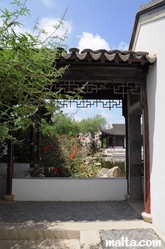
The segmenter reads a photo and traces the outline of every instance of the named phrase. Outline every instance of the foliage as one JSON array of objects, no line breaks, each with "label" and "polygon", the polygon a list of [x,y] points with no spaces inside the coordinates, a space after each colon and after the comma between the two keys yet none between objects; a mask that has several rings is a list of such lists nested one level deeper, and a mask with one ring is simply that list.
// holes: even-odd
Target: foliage
[{"label": "foliage", "polygon": [[89,164],[84,163],[83,164],[77,165],[76,164],[75,172],[72,176],[72,177],[81,178],[93,178],[97,177],[98,172],[100,171],[100,168],[97,164],[93,163],[88,165]]},{"label": "foliage", "polygon": [[68,177],[73,175],[71,174],[74,174],[76,166],[82,163],[84,159],[83,154],[82,146],[81,145],[77,138],[78,137],[71,137],[64,134],[58,137],[48,132],[48,134],[44,136],[43,136],[41,144],[42,144],[42,152],[41,159],[39,164],[32,173],[33,176],[41,176],[62,177]]},{"label": "foliage", "polygon": [[82,146],[82,145],[79,140],[78,137],[74,137],[63,134],[62,134],[60,138],[59,139],[61,146],[62,153],[65,159],[65,162],[66,166],[70,168],[72,174],[74,173],[75,169],[76,166],[81,164],[84,160],[85,152]]},{"label": "foliage", "polygon": [[[36,22],[33,29],[33,33],[23,32],[17,32],[19,27],[21,31],[22,24],[18,20],[24,16],[30,16],[30,11],[26,6],[28,0],[21,1],[21,0],[15,0],[11,3],[17,7],[12,13],[6,9],[1,11],[0,17],[2,22],[0,29],[0,110],[0,139],[3,141],[8,138],[12,138],[13,134],[9,134],[9,130],[17,130],[22,129],[26,130],[33,122],[31,116],[43,105],[46,111],[52,114],[52,113],[56,112],[57,108],[54,104],[54,99],[63,99],[62,94],[60,92],[52,92],[53,84],[57,84],[59,79],[68,68],[68,66],[56,69],[56,62],[63,50],[57,48],[60,47],[64,47],[63,43],[66,36],[60,38],[56,32],[56,31],[62,27],[64,16],[61,19],[57,25],[53,25],[54,31],[51,35],[48,35],[45,30],[39,28],[38,22]],[[44,35],[46,37],[44,41],[40,37]]]},{"label": "foliage", "polygon": [[26,131],[24,130],[20,130],[16,131],[15,137],[16,135],[17,139],[17,140],[14,145],[14,162],[25,163],[30,163],[30,126]]},{"label": "foliage", "polygon": [[58,137],[48,132],[48,134],[43,136],[41,144],[42,144],[41,159],[39,165],[36,165],[34,171],[30,174],[35,177],[76,177],[87,178],[96,177],[98,172],[101,168],[95,163],[97,162],[87,163],[85,162],[86,157],[85,150],[78,137],[73,137],[63,134]]},{"label": "foliage", "polygon": [[70,136],[76,136],[80,133],[79,132],[78,122],[77,122],[70,116],[66,114],[62,114],[60,115],[56,115],[54,118],[54,122],[53,127],[57,135],[58,134],[66,134]]},{"label": "foliage", "polygon": [[106,124],[106,119],[100,115],[96,115],[92,118],[89,118],[81,120],[78,125],[79,127],[80,132],[83,133],[90,132],[94,137],[94,135],[100,128],[104,128],[104,127]]},{"label": "foliage", "polygon": [[53,134],[53,137],[49,131],[48,134],[43,136],[41,142],[41,158],[39,164],[40,165],[36,165],[35,169],[32,173],[33,176],[50,176],[52,177],[57,176],[61,176],[61,171],[63,166],[64,160],[63,156],[61,153],[60,145],[57,136],[56,138]]}]

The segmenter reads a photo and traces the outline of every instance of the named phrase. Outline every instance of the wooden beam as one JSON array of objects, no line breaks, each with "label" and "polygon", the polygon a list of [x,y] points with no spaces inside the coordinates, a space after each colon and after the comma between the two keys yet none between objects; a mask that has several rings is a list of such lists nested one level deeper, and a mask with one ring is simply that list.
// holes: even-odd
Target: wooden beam
[{"label": "wooden beam", "polygon": [[91,68],[93,67],[86,68],[88,67],[84,67],[78,68],[80,67],[73,67],[71,65],[68,71],[67,69],[63,76],[58,80],[63,81],[71,81],[79,83],[78,82],[78,81],[87,82],[87,81],[100,82],[114,83],[140,83],[145,80],[145,76],[143,70],[137,70],[139,69],[133,70],[128,69],[112,68],[97,67]]}]

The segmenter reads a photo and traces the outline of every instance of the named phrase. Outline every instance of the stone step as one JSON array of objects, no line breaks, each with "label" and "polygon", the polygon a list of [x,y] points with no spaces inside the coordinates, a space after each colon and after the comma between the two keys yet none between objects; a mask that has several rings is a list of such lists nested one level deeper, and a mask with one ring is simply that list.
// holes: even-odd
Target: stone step
[{"label": "stone step", "polygon": [[31,240],[0,240],[0,248],[5,249],[43,249],[80,249],[80,241],[76,239],[62,240],[49,240],[51,239],[43,240],[44,239],[36,240],[29,239]]},{"label": "stone step", "polygon": [[58,226],[54,227],[54,225],[48,224],[34,224],[36,223],[28,224],[19,223],[9,224],[5,224],[1,223],[0,226],[0,240],[9,240],[7,239],[14,240],[30,240],[30,239],[34,240],[38,240],[42,239],[44,240],[48,239],[52,240],[59,239],[80,239],[80,230],[64,229],[63,230],[60,226],[58,229]]},{"label": "stone step", "polygon": [[93,230],[83,230],[82,228],[78,230],[74,230],[70,224],[70,229],[62,228],[62,226],[56,226],[49,224],[21,224],[17,223],[13,224],[6,224],[0,223],[0,248],[7,249],[20,249],[43,248],[54,248],[61,249],[65,248],[70,249],[68,248],[75,249],[90,249],[88,248],[102,249],[101,245],[101,241],[99,231]]},{"label": "stone step", "polygon": [[101,241],[99,231],[91,230],[86,230],[84,231],[80,231],[80,241],[81,249],[91,249],[89,248],[98,249],[102,249]]}]

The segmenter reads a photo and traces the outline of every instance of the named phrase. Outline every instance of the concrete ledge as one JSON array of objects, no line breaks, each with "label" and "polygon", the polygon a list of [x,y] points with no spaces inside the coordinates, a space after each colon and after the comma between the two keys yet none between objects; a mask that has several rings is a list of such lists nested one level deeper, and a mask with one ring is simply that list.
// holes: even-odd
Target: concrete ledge
[{"label": "concrete ledge", "polygon": [[144,221],[148,223],[152,223],[152,215],[145,212],[142,212],[141,215]]}]

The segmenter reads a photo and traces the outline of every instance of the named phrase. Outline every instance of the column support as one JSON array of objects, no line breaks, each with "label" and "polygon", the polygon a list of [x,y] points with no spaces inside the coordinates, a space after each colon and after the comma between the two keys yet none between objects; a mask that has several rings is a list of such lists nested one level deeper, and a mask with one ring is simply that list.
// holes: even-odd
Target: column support
[{"label": "column support", "polygon": [[127,159],[127,170],[128,188],[128,192],[126,196],[127,199],[131,201],[138,201],[142,200],[142,176],[141,167],[142,163],[141,158],[141,124],[140,120],[141,114],[141,109],[137,108],[132,111],[132,102],[136,101],[136,98],[134,101],[133,95],[132,97],[131,94],[127,96],[127,110],[126,121],[127,129],[126,127],[127,143],[127,155],[126,153]]},{"label": "column support", "polygon": [[146,221],[151,223],[152,222],[152,218],[150,214],[151,213],[151,209],[150,205],[151,205],[150,186],[150,159],[149,140],[149,131],[148,112],[148,104],[147,95],[146,82],[141,84],[141,103],[143,110],[143,121],[144,119],[143,134],[144,139],[143,142],[143,148],[144,166],[144,171],[145,193],[144,199],[145,203],[145,211],[142,215],[143,219]]}]

